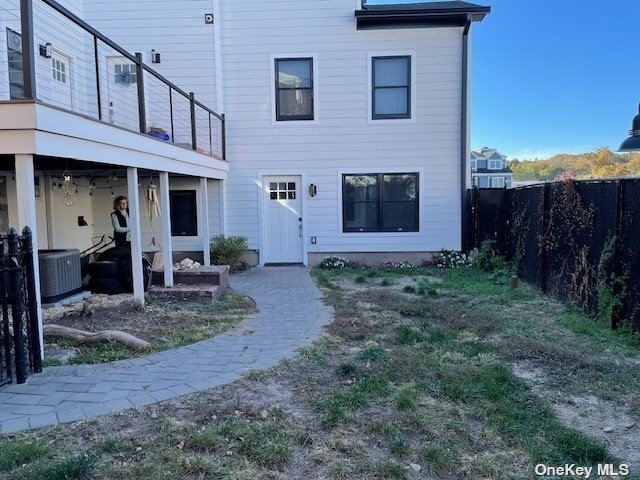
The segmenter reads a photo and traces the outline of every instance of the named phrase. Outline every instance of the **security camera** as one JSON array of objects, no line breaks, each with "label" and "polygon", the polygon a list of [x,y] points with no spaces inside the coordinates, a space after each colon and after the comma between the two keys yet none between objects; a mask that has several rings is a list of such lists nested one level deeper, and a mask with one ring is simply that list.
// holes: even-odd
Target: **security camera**
[{"label": "security camera", "polygon": [[205,23],[208,24],[213,24],[214,22],[214,15],[210,13],[209,14],[205,14]]}]

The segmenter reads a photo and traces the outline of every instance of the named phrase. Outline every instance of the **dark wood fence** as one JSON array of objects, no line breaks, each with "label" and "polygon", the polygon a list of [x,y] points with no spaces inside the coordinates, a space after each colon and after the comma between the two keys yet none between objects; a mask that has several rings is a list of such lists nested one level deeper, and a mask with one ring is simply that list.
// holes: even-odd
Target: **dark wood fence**
[{"label": "dark wood fence", "polygon": [[484,240],[494,240],[498,250],[514,263],[521,278],[564,301],[572,301],[593,315],[608,306],[612,310],[611,325],[614,329],[622,322],[628,322],[640,332],[640,178],[602,181],[565,181],[508,189],[469,189],[466,214],[468,227],[466,251],[480,246]]},{"label": "dark wood fence", "polygon": [[5,235],[0,235],[0,298],[2,302],[2,319],[0,329],[0,385],[13,382],[24,383],[29,374],[42,371],[40,336],[37,307],[31,230],[27,227],[20,236],[13,228]]}]

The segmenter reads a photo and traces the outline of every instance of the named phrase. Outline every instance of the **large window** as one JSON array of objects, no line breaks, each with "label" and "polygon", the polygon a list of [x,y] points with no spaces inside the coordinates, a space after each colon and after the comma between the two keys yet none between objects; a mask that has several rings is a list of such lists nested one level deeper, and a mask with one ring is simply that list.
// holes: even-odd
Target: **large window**
[{"label": "large window", "polygon": [[196,190],[176,190],[169,192],[170,202],[171,230],[172,236],[198,236],[197,221],[197,213]]},{"label": "large window", "polygon": [[382,174],[343,174],[343,232],[397,232],[418,231],[419,208],[418,203],[418,173]]},{"label": "large window", "polygon": [[275,59],[276,121],[307,120],[314,120],[314,112],[313,58],[289,58],[285,59]]},{"label": "large window", "polygon": [[503,177],[491,177],[490,180],[490,186],[493,188],[504,188],[505,184],[505,178]]},{"label": "large window", "polygon": [[411,117],[411,56],[387,56],[385,57],[372,57],[372,113],[373,119],[402,119]]},{"label": "large window", "polygon": [[24,98],[24,82],[22,64],[22,43],[20,34],[15,32],[11,29],[7,29],[7,44],[8,66],[10,97],[11,100]]}]

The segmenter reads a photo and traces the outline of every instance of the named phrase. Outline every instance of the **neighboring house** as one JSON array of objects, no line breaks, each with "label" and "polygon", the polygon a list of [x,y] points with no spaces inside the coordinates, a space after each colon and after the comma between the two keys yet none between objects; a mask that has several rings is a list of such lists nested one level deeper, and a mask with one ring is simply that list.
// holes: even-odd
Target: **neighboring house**
[{"label": "neighboring house", "polygon": [[485,147],[478,151],[472,151],[470,157],[470,165],[472,181],[472,185],[481,188],[511,188],[513,181],[513,173],[507,164],[507,157],[499,153],[496,149]]},{"label": "neighboring house", "polygon": [[[491,8],[459,1],[369,6],[353,0],[293,1],[181,0],[64,0],[4,0],[0,15],[0,172],[0,226],[33,226],[40,248],[86,248],[111,229],[109,218],[113,196],[128,192],[132,205],[133,253],[163,251],[165,258],[189,255],[207,261],[209,238],[218,233],[248,236],[253,264],[300,263],[313,266],[330,254],[380,261],[397,258],[418,261],[443,248],[461,249],[462,205],[468,180],[469,137],[468,46],[471,24],[484,18]],[[157,187],[163,216],[154,219],[145,208],[146,189]]]}]

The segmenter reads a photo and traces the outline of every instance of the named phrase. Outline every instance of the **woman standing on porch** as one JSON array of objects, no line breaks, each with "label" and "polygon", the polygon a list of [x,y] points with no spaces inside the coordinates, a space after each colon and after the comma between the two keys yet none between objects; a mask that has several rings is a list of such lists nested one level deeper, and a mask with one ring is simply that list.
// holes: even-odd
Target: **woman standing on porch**
[{"label": "woman standing on porch", "polygon": [[130,248],[130,230],[128,224],[129,220],[128,201],[126,196],[117,196],[114,201],[114,210],[111,216],[112,223],[114,230],[114,239],[116,247],[123,247]]}]

